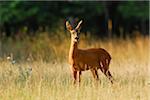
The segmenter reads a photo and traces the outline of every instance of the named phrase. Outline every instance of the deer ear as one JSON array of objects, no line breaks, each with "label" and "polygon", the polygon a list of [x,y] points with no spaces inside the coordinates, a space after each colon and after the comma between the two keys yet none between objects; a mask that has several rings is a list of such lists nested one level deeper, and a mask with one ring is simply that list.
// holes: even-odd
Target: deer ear
[{"label": "deer ear", "polygon": [[75,29],[78,30],[82,29],[81,28],[81,25],[83,21],[81,20],[78,24]]},{"label": "deer ear", "polygon": [[68,31],[73,30],[72,26],[71,25],[67,20],[66,22],[66,26],[67,30],[70,30]]}]

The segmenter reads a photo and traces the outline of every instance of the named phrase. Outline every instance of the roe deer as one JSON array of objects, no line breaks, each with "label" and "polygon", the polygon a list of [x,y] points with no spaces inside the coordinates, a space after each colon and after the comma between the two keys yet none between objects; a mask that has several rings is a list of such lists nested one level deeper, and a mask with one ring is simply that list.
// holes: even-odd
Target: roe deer
[{"label": "roe deer", "polygon": [[79,84],[81,79],[80,79],[82,72],[83,71],[87,70],[91,70],[91,71],[93,75],[94,79],[98,80],[99,79],[97,71],[99,68],[102,71],[111,82],[112,84],[113,82],[113,78],[109,70],[109,66],[111,58],[110,54],[105,50],[101,48],[93,48],[84,50],[78,49],[79,36],[80,32],[80,31],[82,20],[78,23],[78,24],[75,29],[74,29],[68,21],[66,21],[66,26],[67,30],[71,33],[71,43],[69,53],[69,64],[71,64],[71,66],[73,74],[74,80],[74,84],[76,83],[77,79],[77,73],[78,71]]}]

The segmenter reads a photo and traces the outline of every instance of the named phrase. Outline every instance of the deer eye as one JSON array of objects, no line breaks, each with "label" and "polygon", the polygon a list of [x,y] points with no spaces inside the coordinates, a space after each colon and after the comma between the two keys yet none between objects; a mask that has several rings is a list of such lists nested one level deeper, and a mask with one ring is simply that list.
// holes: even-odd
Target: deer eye
[{"label": "deer eye", "polygon": [[74,32],[71,33],[74,34]]},{"label": "deer eye", "polygon": [[72,34],[76,34],[78,32],[72,32]]}]

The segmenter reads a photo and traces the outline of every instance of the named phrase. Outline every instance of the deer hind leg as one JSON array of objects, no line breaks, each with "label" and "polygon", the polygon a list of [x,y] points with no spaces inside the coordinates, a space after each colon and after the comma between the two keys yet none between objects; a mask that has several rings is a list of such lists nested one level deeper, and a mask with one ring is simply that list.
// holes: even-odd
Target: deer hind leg
[{"label": "deer hind leg", "polygon": [[100,62],[100,69],[104,74],[111,82],[113,85],[113,78],[109,70],[108,71],[109,67],[109,62],[103,61],[104,62]]},{"label": "deer hind leg", "polygon": [[113,78],[109,70],[106,72],[106,76],[108,77],[112,84],[113,84]]}]

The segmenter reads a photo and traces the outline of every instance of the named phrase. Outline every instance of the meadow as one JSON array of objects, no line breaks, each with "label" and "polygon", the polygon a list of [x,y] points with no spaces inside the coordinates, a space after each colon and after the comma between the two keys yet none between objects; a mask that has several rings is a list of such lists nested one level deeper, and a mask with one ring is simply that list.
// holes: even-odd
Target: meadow
[{"label": "meadow", "polygon": [[[13,40],[10,38],[2,41],[3,56],[0,59],[0,100],[146,100],[150,99],[149,92],[150,94],[150,79],[149,58],[150,54],[149,53],[150,47],[149,43],[150,41],[148,36],[138,36],[134,38],[130,38],[122,39],[118,38],[106,39],[98,39],[94,37],[89,34],[85,35],[81,35],[80,41],[79,48],[99,48],[97,47],[105,48],[112,56],[112,60],[110,64],[110,70],[116,82],[112,85],[106,77],[99,70],[98,72],[100,79],[97,86],[94,84],[94,80],[90,71],[86,71],[82,74],[80,86],[74,86],[72,82],[73,80],[70,68],[67,57],[70,45],[70,39],[69,35],[61,35],[67,33],[61,33],[57,32],[58,34],[54,36],[50,36],[46,33],[44,33],[32,38],[28,37],[24,37],[24,39],[20,40]],[[7,59],[10,52],[13,56],[13,59]]]}]

